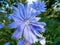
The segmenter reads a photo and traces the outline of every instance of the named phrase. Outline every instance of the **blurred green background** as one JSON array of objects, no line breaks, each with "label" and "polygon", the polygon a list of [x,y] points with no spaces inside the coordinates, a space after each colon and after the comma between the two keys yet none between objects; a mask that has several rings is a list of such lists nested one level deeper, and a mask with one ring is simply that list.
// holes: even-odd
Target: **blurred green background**
[{"label": "blurred green background", "polygon": [[[38,15],[40,18],[41,16],[41,20],[38,21],[41,21],[46,22],[46,28],[45,26],[46,30],[44,33],[42,33],[46,39],[46,45],[60,45],[60,0],[44,0],[46,4],[46,8],[47,8],[45,12]],[[14,29],[8,29],[8,27],[7,27],[10,22],[10,20],[6,17],[10,16],[8,15],[13,12],[11,8],[13,6],[11,5],[17,6],[18,1],[19,2],[22,2],[24,4],[26,0],[0,0],[0,23],[4,24],[5,25],[4,28],[0,29],[0,45],[2,45],[7,42],[11,42],[11,45],[17,45],[15,40],[11,39],[11,36],[14,31]],[[34,45],[40,45],[38,41],[37,43],[33,44]]]}]

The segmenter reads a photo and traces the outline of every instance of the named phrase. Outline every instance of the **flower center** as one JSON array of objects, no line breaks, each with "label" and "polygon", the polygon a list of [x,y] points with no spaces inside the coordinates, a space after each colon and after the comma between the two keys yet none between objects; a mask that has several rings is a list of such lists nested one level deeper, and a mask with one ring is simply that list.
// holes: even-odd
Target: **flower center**
[{"label": "flower center", "polygon": [[24,22],[25,26],[29,25],[29,20],[25,20]]}]

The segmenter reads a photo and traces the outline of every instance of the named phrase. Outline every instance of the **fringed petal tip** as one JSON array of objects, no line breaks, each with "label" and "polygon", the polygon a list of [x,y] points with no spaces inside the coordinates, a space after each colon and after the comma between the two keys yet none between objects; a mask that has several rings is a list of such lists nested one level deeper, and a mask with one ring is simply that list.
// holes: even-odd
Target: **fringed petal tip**
[{"label": "fringed petal tip", "polygon": [[9,23],[8,28],[13,29],[11,28],[16,28],[17,26],[15,22],[14,22],[10,24]]},{"label": "fringed petal tip", "polygon": [[46,43],[46,41],[44,37],[40,38],[40,43],[41,45],[45,45]]},{"label": "fringed petal tip", "polygon": [[36,19],[38,22],[41,18],[42,17],[36,17]]},{"label": "fringed petal tip", "polygon": [[11,20],[13,19],[14,15],[15,14],[9,14],[8,19]]},{"label": "fringed petal tip", "polygon": [[19,9],[14,6],[12,6],[12,10],[17,11]]}]

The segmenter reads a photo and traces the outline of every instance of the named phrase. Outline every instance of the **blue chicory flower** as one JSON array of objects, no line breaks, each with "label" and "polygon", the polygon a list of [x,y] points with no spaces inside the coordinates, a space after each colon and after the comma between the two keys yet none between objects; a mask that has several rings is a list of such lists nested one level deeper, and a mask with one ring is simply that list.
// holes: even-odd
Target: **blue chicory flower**
[{"label": "blue chicory flower", "polygon": [[33,8],[34,11],[35,9],[35,13],[40,14],[41,12],[45,12],[46,8],[45,9],[46,6],[44,1],[36,0],[27,0],[28,5]]},{"label": "blue chicory flower", "polygon": [[[40,19],[39,17],[36,17],[37,15],[34,15],[35,13],[34,13],[35,10],[32,11],[31,9],[31,7],[26,5],[24,6],[23,4],[20,3],[18,3],[18,8],[15,7],[14,6],[12,8],[14,12],[14,14],[10,14],[9,19],[13,19],[14,21],[13,23],[9,24],[9,28],[16,28],[15,32],[13,33],[12,37],[13,39],[19,40],[20,37],[23,35],[24,39],[31,44],[34,43],[38,41],[38,38],[37,37],[41,37],[41,35],[40,35],[41,32],[44,32],[45,31],[45,28],[44,27],[46,25],[44,22],[38,22],[39,19]],[[25,43],[23,41],[21,43],[18,43],[18,44]],[[42,10],[42,9],[41,9]],[[40,32],[40,33],[39,33]]]},{"label": "blue chicory flower", "polygon": [[5,26],[2,24],[0,24],[0,28],[3,28]]}]

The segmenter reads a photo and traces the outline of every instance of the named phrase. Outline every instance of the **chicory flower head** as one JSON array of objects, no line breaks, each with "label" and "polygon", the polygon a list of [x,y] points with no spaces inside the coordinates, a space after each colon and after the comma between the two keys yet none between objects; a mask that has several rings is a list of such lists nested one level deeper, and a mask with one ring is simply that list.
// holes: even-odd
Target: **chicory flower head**
[{"label": "chicory flower head", "polygon": [[[18,3],[18,8],[15,7],[14,6],[12,8],[14,12],[13,14],[10,14],[9,19],[13,19],[14,21],[13,23],[9,24],[9,28],[16,28],[15,32],[13,34],[12,37],[13,39],[19,40],[20,37],[23,36],[25,41],[26,41],[31,44],[34,43],[38,41],[38,38],[37,37],[42,38],[43,36],[40,34],[41,32],[44,32],[45,31],[45,28],[44,27],[46,24],[44,22],[38,22],[39,19],[41,19],[39,17],[36,17],[38,15],[34,12],[35,10],[34,10],[30,6],[27,5],[28,3],[25,6],[22,3]],[[25,43],[24,41],[19,41],[18,45],[22,43]],[[20,42],[22,42],[20,43]],[[31,9],[32,9],[32,10]],[[42,10],[42,9],[41,9]],[[32,11],[33,10],[33,11]],[[39,33],[40,32],[40,33]]]},{"label": "chicory flower head", "polygon": [[35,10],[35,13],[40,14],[41,12],[45,12],[46,8],[45,9],[46,6],[44,1],[36,0],[28,0],[26,1],[30,7],[32,7],[33,10]]}]

